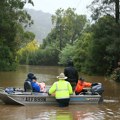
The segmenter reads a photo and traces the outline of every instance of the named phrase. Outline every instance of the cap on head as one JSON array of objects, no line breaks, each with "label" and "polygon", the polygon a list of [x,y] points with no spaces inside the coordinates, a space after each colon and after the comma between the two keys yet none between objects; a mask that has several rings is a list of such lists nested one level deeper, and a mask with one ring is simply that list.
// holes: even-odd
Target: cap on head
[{"label": "cap on head", "polygon": [[32,73],[30,73],[26,76],[30,79],[33,79],[31,78],[35,75]]},{"label": "cap on head", "polygon": [[60,73],[60,75],[56,77],[59,79],[67,79],[67,77],[63,74],[65,73]]}]

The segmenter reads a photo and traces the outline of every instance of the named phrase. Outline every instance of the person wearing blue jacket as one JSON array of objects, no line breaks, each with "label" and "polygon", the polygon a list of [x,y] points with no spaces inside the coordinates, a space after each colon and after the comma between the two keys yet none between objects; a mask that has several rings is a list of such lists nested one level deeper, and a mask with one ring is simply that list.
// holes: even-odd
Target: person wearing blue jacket
[{"label": "person wearing blue jacket", "polygon": [[33,92],[40,92],[40,87],[37,83],[37,81],[36,83],[37,79],[34,75],[32,78],[31,86],[32,85]]}]

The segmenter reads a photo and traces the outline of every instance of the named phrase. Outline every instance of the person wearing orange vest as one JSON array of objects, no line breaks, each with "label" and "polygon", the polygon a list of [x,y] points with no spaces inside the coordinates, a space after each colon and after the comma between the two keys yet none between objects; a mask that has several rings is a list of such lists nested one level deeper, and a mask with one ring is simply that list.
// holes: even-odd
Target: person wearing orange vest
[{"label": "person wearing orange vest", "polygon": [[64,80],[68,78],[63,74],[65,73],[62,73],[58,76],[56,77],[60,80],[58,81],[53,83],[53,84],[49,90],[48,95],[50,95],[54,93],[55,93],[55,96],[56,100],[58,103],[60,107],[67,107],[69,104],[70,99],[70,95],[74,93],[73,92],[71,84],[67,81]]},{"label": "person wearing orange vest", "polygon": [[88,82],[85,82],[83,78],[80,78],[78,81],[78,82],[75,88],[75,94],[77,95],[81,93],[82,92],[88,92],[82,88],[89,87],[91,87],[92,83]]}]

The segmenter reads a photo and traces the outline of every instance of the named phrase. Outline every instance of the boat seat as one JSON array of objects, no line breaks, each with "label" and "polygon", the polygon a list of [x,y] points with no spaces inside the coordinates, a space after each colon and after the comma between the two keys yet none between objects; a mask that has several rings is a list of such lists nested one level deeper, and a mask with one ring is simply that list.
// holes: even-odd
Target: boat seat
[{"label": "boat seat", "polygon": [[27,92],[32,92],[33,90],[32,91],[32,86],[30,81],[25,81],[24,84],[24,91]]}]

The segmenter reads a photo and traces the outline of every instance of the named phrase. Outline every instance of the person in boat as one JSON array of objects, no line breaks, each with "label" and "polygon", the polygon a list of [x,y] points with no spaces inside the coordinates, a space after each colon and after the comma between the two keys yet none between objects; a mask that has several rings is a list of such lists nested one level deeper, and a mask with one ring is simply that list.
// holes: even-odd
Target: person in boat
[{"label": "person in boat", "polygon": [[34,76],[33,75],[31,84],[33,92],[40,92],[40,87],[37,82],[37,78]]},{"label": "person in boat", "polygon": [[70,81],[71,86],[72,84],[73,92],[78,81],[78,72],[75,68],[73,63],[72,60],[69,60],[67,64],[67,67],[65,67],[64,72],[65,76],[67,76],[67,79],[66,79],[69,83]]},{"label": "person in boat", "polygon": [[[39,92],[39,87],[40,87],[40,92],[46,92],[46,86],[44,82],[41,82],[41,83],[37,82],[37,79],[33,73],[30,73],[27,75],[27,79],[25,80],[25,82],[24,82],[24,90],[25,92],[32,92],[33,91]],[[35,88],[33,88],[33,85],[35,87],[36,86],[36,89]],[[37,88],[37,86],[39,85],[39,87]],[[36,82],[38,85],[36,85]],[[34,89],[35,89],[35,90]],[[36,90],[37,89],[37,90]]]},{"label": "person in boat", "polygon": [[32,92],[32,86],[31,85],[32,79],[34,76],[34,74],[32,73],[28,73],[27,78],[24,83],[24,91],[27,92]]},{"label": "person in boat", "polygon": [[48,95],[50,95],[54,93],[55,93],[55,96],[56,100],[58,103],[60,107],[65,107],[69,106],[70,96],[72,93],[73,95],[73,92],[71,84],[67,81],[64,80],[68,78],[63,74],[65,73],[60,73],[59,77],[58,75],[57,77],[59,81],[53,83],[53,84],[49,90]]},{"label": "person in boat", "polygon": [[75,88],[75,94],[78,95],[82,92],[84,93],[88,91],[87,90],[83,88],[87,87],[91,87],[92,85],[93,84],[89,82],[85,82],[84,78],[80,77],[80,79],[79,79],[77,84]]}]

